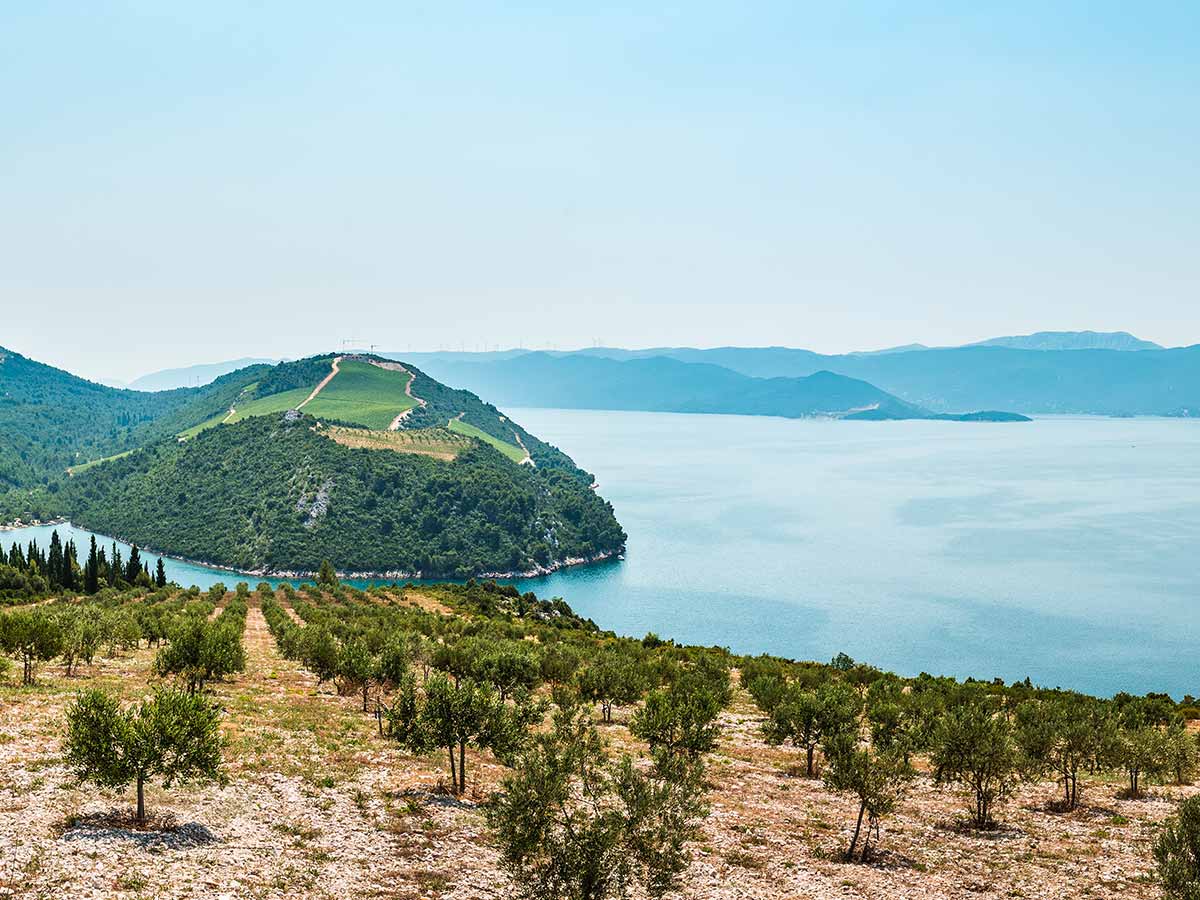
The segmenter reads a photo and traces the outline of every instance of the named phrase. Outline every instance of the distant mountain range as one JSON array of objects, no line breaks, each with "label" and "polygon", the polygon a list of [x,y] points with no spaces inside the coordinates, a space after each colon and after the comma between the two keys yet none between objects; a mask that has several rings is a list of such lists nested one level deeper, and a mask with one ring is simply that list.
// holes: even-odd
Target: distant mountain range
[{"label": "distant mountain range", "polygon": [[1028,335],[999,337],[975,343],[967,346],[992,346],[1032,350],[1106,350],[1127,351],[1164,350],[1163,345],[1140,339],[1127,332],[1059,332],[1047,331]]},{"label": "distant mountain range", "polygon": [[142,376],[127,385],[112,384],[119,387],[123,386],[133,390],[152,392],[207,385],[219,377],[253,365],[265,364],[274,365],[281,360],[266,358],[252,358],[248,357],[216,363],[195,365],[188,367],[168,369]]},{"label": "distant mountain range", "polygon": [[[1200,346],[1168,349],[1125,332],[1103,333],[1084,331],[1001,337],[962,347],[934,348],[919,344],[832,356],[789,347],[653,348],[637,350],[598,347],[575,351],[448,352],[385,354],[421,365],[432,374],[508,403],[523,405],[789,415],[853,415],[856,407],[877,405],[876,415],[959,415],[972,410],[1006,410],[1024,414],[1066,414],[1200,416]],[[707,367],[693,372],[659,364],[589,369],[578,361],[601,360],[623,363],[665,360]],[[806,385],[797,380],[827,372],[866,384],[868,389],[825,380]]]},{"label": "distant mountain range", "polygon": [[[779,347],[751,348],[657,348],[638,350],[591,348],[570,353],[539,354],[556,358],[601,358],[624,362],[657,358],[715,366],[760,380],[804,378],[823,371],[863,381],[907,404],[932,413],[960,413],[965,410],[1007,410],[1024,414],[1156,415],[1189,417],[1200,415],[1200,346],[1170,349],[1025,349],[987,344],[953,348],[896,349],[886,352],[825,355],[802,349]],[[450,372],[464,385],[504,384],[506,367],[514,358],[480,354],[447,358],[435,353],[407,355],[432,372],[447,377]],[[1147,343],[1114,335],[1074,334],[1048,338],[1030,335],[1027,340],[1039,346],[1081,347],[1100,341],[1131,348]],[[555,406],[559,399],[553,386],[540,385],[535,388],[546,396],[539,400],[528,387],[521,402]],[[544,382],[560,376],[547,367],[539,377]],[[462,366],[485,366],[472,374]],[[561,377],[570,379],[569,370],[563,369]]]},{"label": "distant mountain range", "polygon": [[[505,405],[665,412],[758,415],[789,417],[832,416],[854,419],[925,419],[939,417],[937,413],[898,398],[865,381],[827,371],[817,371],[801,377],[754,378],[720,365],[684,361],[666,356],[656,356],[615,359],[588,353],[558,355],[537,352],[482,362],[437,359],[435,354],[424,356],[422,365],[437,371],[439,379],[478,388],[486,384],[487,393]],[[969,414],[972,420],[1013,421],[1023,417],[992,411]],[[967,415],[946,415],[941,417],[966,419]]]}]

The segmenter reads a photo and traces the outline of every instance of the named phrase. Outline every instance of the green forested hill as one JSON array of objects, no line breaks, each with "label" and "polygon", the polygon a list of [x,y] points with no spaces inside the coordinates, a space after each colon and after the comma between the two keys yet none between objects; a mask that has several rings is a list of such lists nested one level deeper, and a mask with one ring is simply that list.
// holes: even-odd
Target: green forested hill
[{"label": "green forested hill", "polygon": [[312,571],[327,557],[342,571],[390,572],[443,577],[526,570],[622,549],[625,537],[609,505],[568,472],[515,465],[492,448],[476,442],[450,463],[412,454],[346,448],[314,430],[315,421],[307,416],[271,415],[211,429],[186,442],[166,441],[81,474],[62,489],[73,520],[89,528],[203,561],[255,570]]},{"label": "green forested hill", "polygon": [[139,446],[148,438],[153,424],[185,405],[198,391],[173,391],[154,394],[108,388],[0,348],[0,488],[46,484],[59,479],[69,466],[110,455]]},{"label": "green forested hill", "polygon": [[0,521],[68,516],[80,524],[174,554],[244,569],[310,571],[327,558],[341,570],[453,576],[528,570],[619,551],[626,540],[608,504],[589,490],[592,478],[563,453],[534,437],[474,394],[449,388],[410,367],[366,355],[336,358],[331,354],[274,366],[256,365],[225,375],[203,388],[151,393],[109,389],[6,351],[0,351]]}]

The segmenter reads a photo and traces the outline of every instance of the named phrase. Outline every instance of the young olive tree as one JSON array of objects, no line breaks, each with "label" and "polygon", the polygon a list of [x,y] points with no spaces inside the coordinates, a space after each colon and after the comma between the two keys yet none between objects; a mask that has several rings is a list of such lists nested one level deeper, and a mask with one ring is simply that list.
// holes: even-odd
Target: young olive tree
[{"label": "young olive tree", "polygon": [[198,615],[184,615],[169,631],[169,643],[158,652],[155,661],[155,672],[159,677],[178,676],[185,680],[188,693],[202,692],[206,683],[245,670],[245,653],[240,634],[232,622],[209,621]]},{"label": "young olive tree", "polygon": [[633,735],[647,742],[652,751],[660,749],[671,755],[681,755],[694,760],[715,748],[721,730],[716,720],[724,705],[724,698],[719,689],[699,678],[684,676],[666,688],[655,689],[648,694],[644,706],[634,713],[630,723],[630,730]]},{"label": "young olive tree", "polygon": [[931,759],[937,783],[956,783],[965,788],[971,800],[970,809],[974,826],[980,829],[992,828],[994,807],[1009,796],[1019,782],[1023,758],[1014,738],[1012,724],[1005,716],[994,711],[985,697],[978,697],[962,701],[950,707],[938,724],[933,735]]},{"label": "young olive tree", "polygon": [[815,777],[814,759],[816,750],[823,742],[832,743],[836,737],[844,733],[852,733],[857,726],[859,706],[857,694],[852,688],[839,682],[828,682],[811,691],[796,683],[790,683],[779,702],[775,704],[763,726],[764,738],[771,744],[790,742],[793,746],[804,749],[806,756],[806,777]]},{"label": "young olive tree", "polygon": [[31,610],[21,610],[5,615],[0,615],[0,646],[5,652],[17,656],[22,664],[22,684],[29,685],[33,683],[37,665],[52,660],[62,652],[64,640],[63,628],[58,619],[42,608]]},{"label": "young olive tree", "polygon": [[552,730],[537,736],[489,804],[485,815],[519,895],[528,900],[602,900],[627,897],[636,890],[656,899],[674,888],[690,860],[685,844],[696,836],[704,814],[702,769],[685,758],[657,752],[650,767],[636,765],[632,757],[611,758],[587,711],[568,701],[555,713]]},{"label": "young olive tree", "polygon": [[1079,798],[1079,775],[1097,755],[1096,742],[1100,733],[1095,729],[1091,711],[1092,702],[1081,698],[1042,701],[1027,701],[1017,708],[1015,734],[1031,774],[1052,773],[1063,788],[1063,807],[1068,810],[1076,809]]},{"label": "young olive tree", "polygon": [[1198,752],[1197,736],[1187,729],[1185,720],[1180,718],[1172,721],[1165,735],[1167,752],[1166,767],[1173,777],[1176,785],[1190,784],[1196,772]]},{"label": "young olive tree", "polygon": [[631,654],[613,650],[604,652],[596,661],[582,669],[576,676],[581,699],[600,703],[604,723],[611,723],[613,706],[623,706],[637,702],[647,690],[646,677],[638,660]]},{"label": "young olive tree", "polygon": [[1166,733],[1156,725],[1150,724],[1124,726],[1119,732],[1117,758],[1128,779],[1128,797],[1140,798],[1146,781],[1160,777],[1168,768],[1170,750]]},{"label": "young olive tree", "polygon": [[824,748],[828,764],[823,776],[826,785],[835,791],[850,793],[857,796],[859,807],[853,834],[845,855],[847,861],[853,861],[865,818],[867,822],[867,830],[858,859],[864,862],[869,861],[872,835],[878,844],[881,820],[893,812],[896,806],[904,797],[916,773],[908,761],[902,747],[882,750],[862,745],[850,734],[841,734]]},{"label": "young olive tree", "polygon": [[406,677],[388,714],[390,734],[405,748],[418,753],[444,748],[448,755],[451,781],[454,792],[460,794],[466,791],[466,750],[468,746],[490,750],[500,760],[510,760],[523,744],[530,726],[542,717],[544,709],[521,695],[514,706],[505,703],[491,687],[463,678],[456,683],[441,673],[432,674],[419,691],[412,676]]},{"label": "young olive tree", "polygon": [[357,691],[361,691],[363,713],[368,712],[370,686],[377,673],[378,663],[365,641],[360,638],[352,638],[339,648],[337,660],[337,673],[335,680],[339,693],[344,695]]},{"label": "young olive tree", "polygon": [[101,636],[99,622],[84,609],[64,617],[61,622],[63,637],[61,656],[68,678],[72,675],[76,666],[82,663],[90,664],[99,648]]},{"label": "young olive tree", "polygon": [[221,780],[221,741],[218,710],[200,696],[175,689],[160,689],[152,697],[124,711],[115,698],[97,689],[81,692],[66,712],[67,732],[63,755],[79,780],[110,788],[123,788],[134,782],[137,793],[137,821],[145,822],[144,783],[160,777],[168,789],[177,783]]}]

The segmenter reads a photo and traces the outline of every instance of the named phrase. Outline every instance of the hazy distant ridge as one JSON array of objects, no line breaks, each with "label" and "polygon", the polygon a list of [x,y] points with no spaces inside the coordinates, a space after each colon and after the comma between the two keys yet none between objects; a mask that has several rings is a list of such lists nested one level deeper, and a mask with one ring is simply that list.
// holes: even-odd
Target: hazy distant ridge
[{"label": "hazy distant ridge", "polygon": [[141,376],[129,384],[128,388],[141,391],[156,391],[171,390],[183,387],[197,387],[207,385],[219,377],[252,365],[265,364],[275,365],[280,360],[267,358],[241,358],[217,363],[195,365],[188,367],[168,369]]},{"label": "hazy distant ridge", "polygon": [[1159,350],[1165,349],[1162,345],[1141,339],[1127,332],[1101,332],[1087,331],[1075,332],[1045,331],[1027,335],[997,337],[966,346],[995,346],[1016,349],[1039,350],[1105,350],[1128,351]]}]

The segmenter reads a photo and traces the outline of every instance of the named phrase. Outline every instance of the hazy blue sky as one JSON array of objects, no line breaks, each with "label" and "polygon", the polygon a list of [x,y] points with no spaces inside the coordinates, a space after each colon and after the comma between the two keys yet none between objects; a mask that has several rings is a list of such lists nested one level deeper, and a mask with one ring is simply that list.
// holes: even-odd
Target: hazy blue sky
[{"label": "hazy blue sky", "polygon": [[1048,328],[1126,329],[1167,344],[1200,343],[1200,3],[1059,2],[611,4],[206,2],[6,3],[0,15],[0,344],[92,377],[128,378],[164,366],[250,355],[293,356],[329,349],[346,337],[392,350],[489,345],[784,344],[834,352],[918,341],[941,344]]}]

